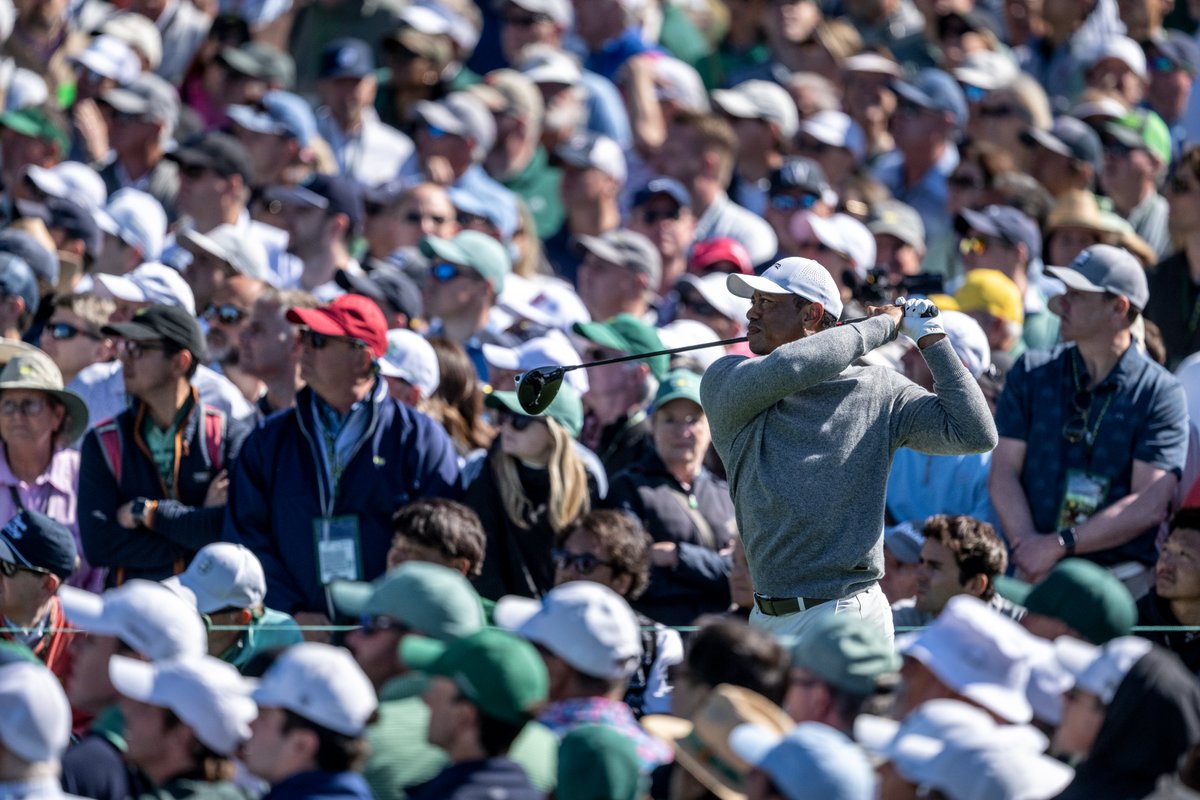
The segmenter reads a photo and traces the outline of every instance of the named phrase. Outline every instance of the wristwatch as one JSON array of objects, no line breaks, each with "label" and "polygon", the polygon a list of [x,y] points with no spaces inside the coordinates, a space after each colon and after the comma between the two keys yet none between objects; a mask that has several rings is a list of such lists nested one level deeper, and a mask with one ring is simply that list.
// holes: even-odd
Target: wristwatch
[{"label": "wristwatch", "polygon": [[1058,540],[1068,556],[1074,555],[1076,550],[1077,540],[1076,529],[1072,527],[1060,529],[1058,532]]},{"label": "wristwatch", "polygon": [[144,527],[149,527],[147,521],[147,514],[152,514],[157,505],[157,501],[149,500],[143,497],[139,497],[134,500],[131,506],[131,515],[136,523]]}]

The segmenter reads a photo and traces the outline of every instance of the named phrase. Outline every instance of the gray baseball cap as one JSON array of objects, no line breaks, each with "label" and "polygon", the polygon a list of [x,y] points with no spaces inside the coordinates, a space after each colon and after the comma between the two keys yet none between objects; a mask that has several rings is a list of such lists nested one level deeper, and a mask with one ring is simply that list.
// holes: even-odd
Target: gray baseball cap
[{"label": "gray baseball cap", "polygon": [[867,224],[868,228],[873,235],[891,235],[923,252],[926,246],[924,224],[919,214],[910,206],[897,200],[886,200],[873,206],[871,216]]},{"label": "gray baseball cap", "polygon": [[604,261],[622,266],[648,276],[650,287],[657,287],[661,278],[661,256],[650,240],[641,234],[625,229],[617,229],[598,236],[580,235],[577,240],[579,247]]},{"label": "gray baseball cap", "polygon": [[155,74],[147,72],[142,74],[132,82],[124,86],[112,89],[102,95],[102,101],[121,113],[152,118],[157,121],[174,121],[179,115],[179,98],[173,86]]},{"label": "gray baseball cap", "polygon": [[1149,296],[1149,290],[1145,272],[1137,258],[1125,249],[1109,245],[1100,244],[1089,247],[1079,254],[1069,267],[1047,267],[1047,272],[1074,290],[1086,292],[1106,292],[1127,298],[1132,306],[1140,310],[1145,309]]}]

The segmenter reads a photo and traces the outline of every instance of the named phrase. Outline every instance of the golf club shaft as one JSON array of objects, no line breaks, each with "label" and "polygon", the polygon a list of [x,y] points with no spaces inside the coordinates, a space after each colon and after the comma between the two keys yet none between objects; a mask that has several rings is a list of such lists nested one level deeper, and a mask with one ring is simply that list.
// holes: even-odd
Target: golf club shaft
[{"label": "golf club shaft", "polygon": [[697,344],[646,353],[626,355],[597,361],[563,367],[564,372],[582,368],[588,368],[625,362],[633,360],[645,359],[664,355],[668,355],[720,346],[727,346],[747,341],[747,336]]}]

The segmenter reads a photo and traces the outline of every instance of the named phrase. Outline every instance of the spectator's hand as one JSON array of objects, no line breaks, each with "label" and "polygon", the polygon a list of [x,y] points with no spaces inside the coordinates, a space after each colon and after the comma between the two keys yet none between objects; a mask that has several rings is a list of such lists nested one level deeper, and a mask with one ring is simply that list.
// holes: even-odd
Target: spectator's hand
[{"label": "spectator's hand", "polygon": [[652,566],[673,569],[677,567],[679,563],[679,556],[677,543],[671,542],[656,542],[652,544],[650,555]]},{"label": "spectator's hand", "polygon": [[133,530],[138,528],[138,524],[133,518],[131,510],[133,501],[128,501],[118,508],[116,514],[116,520],[119,525],[127,529]]},{"label": "spectator's hand", "polygon": [[930,300],[922,298],[912,299],[897,298],[895,305],[903,310],[903,319],[901,325],[901,332],[914,341],[922,348],[929,346],[945,336],[938,309]]},{"label": "spectator's hand", "polygon": [[97,104],[92,99],[86,99],[75,103],[72,109],[75,124],[80,133],[81,139],[88,158],[92,161],[98,161],[104,158],[109,152],[110,146],[107,126]]},{"label": "spectator's hand", "polygon": [[228,472],[222,469],[212,481],[209,486],[204,500],[203,507],[208,508],[222,506],[226,503],[229,483]]},{"label": "spectator's hand", "polygon": [[[325,614],[318,612],[298,612],[292,616],[301,628],[315,627],[322,628],[331,625],[330,620]],[[332,632],[328,630],[310,630],[306,629],[302,631],[305,641],[311,642],[330,643],[332,636]]]},{"label": "spectator's hand", "polygon": [[1064,552],[1056,536],[1052,534],[1046,535],[1033,535],[1022,539],[1013,552],[1013,557],[1018,569],[1018,576],[1031,583],[1038,583],[1049,573],[1062,557]]},{"label": "spectator's hand", "polygon": [[455,181],[455,176],[452,168],[448,160],[442,156],[432,156],[425,160],[424,165],[427,177],[430,182],[446,187],[451,186]]}]

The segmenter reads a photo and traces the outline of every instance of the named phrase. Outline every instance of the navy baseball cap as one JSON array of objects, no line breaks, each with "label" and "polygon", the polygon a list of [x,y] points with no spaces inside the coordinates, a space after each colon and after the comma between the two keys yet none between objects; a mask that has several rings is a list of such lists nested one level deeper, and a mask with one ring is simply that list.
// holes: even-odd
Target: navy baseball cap
[{"label": "navy baseball cap", "polygon": [[1039,145],[1051,151],[1073,159],[1090,163],[1098,174],[1103,164],[1103,147],[1099,136],[1091,126],[1077,118],[1069,116],[1059,116],[1054,122],[1050,130],[1031,129],[1021,135],[1022,142]]},{"label": "navy baseball cap", "polygon": [[271,186],[266,193],[266,199],[323,209],[331,214],[342,213],[347,215],[352,229],[356,230],[361,224],[364,214],[363,191],[356,181],[341,176],[321,174],[315,174],[306,182],[292,186]]},{"label": "navy baseball cap", "polygon": [[416,282],[397,268],[389,267],[377,267],[366,275],[351,273],[340,269],[334,277],[337,285],[349,292],[363,295],[373,300],[381,306],[381,310],[404,314],[410,321],[421,319],[423,314],[422,293]]},{"label": "navy baseball cap", "polygon": [[668,177],[658,176],[651,179],[641,188],[634,193],[633,207],[641,206],[657,195],[667,195],[681,207],[690,206],[690,194],[683,184],[676,180]]},{"label": "navy baseball cap", "polygon": [[77,566],[78,556],[73,534],[64,526],[46,515],[23,508],[0,531],[0,560],[6,561],[24,569],[45,570],[65,580],[73,574]]},{"label": "navy baseball cap", "polygon": [[36,280],[30,267],[26,261],[13,253],[0,252],[0,295],[5,297],[14,296],[21,297],[25,302],[26,310],[31,314],[36,315],[39,304],[39,293]]},{"label": "navy baseball cap", "polygon": [[954,118],[956,127],[961,130],[966,124],[969,112],[965,96],[960,85],[949,73],[938,69],[929,68],[920,71],[911,82],[899,81],[893,83],[891,88],[898,95],[905,100],[923,108],[950,114]]},{"label": "navy baseball cap", "polygon": [[218,131],[196,134],[189,138],[173,151],[164,157],[185,167],[194,166],[208,169],[226,178],[236,174],[241,176],[245,184],[249,186],[253,176],[253,171],[248,153],[238,139],[230,134]]},{"label": "navy baseball cap", "polygon": [[319,79],[332,79],[348,77],[361,78],[374,72],[376,67],[373,53],[369,44],[359,39],[351,38],[339,38],[328,43],[321,54],[318,73]]},{"label": "navy baseball cap", "polygon": [[24,261],[32,271],[35,277],[52,286],[57,283],[59,275],[59,264],[57,254],[44,246],[30,234],[23,231],[13,229],[0,231],[0,252],[12,253]]},{"label": "navy baseball cap", "polygon": [[1040,258],[1042,241],[1040,232],[1035,221],[1017,209],[1007,205],[990,205],[979,211],[964,208],[955,219],[955,228],[960,234],[964,234],[969,230],[974,230],[983,235],[1001,239],[1012,244],[1026,244],[1030,261]]},{"label": "navy baseball cap", "polygon": [[788,189],[802,189],[818,195],[824,194],[830,187],[822,168],[816,161],[803,157],[788,157],[778,169],[772,170],[769,177],[770,190],[772,193]]},{"label": "navy baseball cap", "polygon": [[47,199],[46,204],[50,219],[47,227],[53,229],[62,229],[69,239],[78,239],[83,241],[88,255],[94,258],[99,254],[103,241],[103,234],[90,211],[70,199],[52,197]]}]

